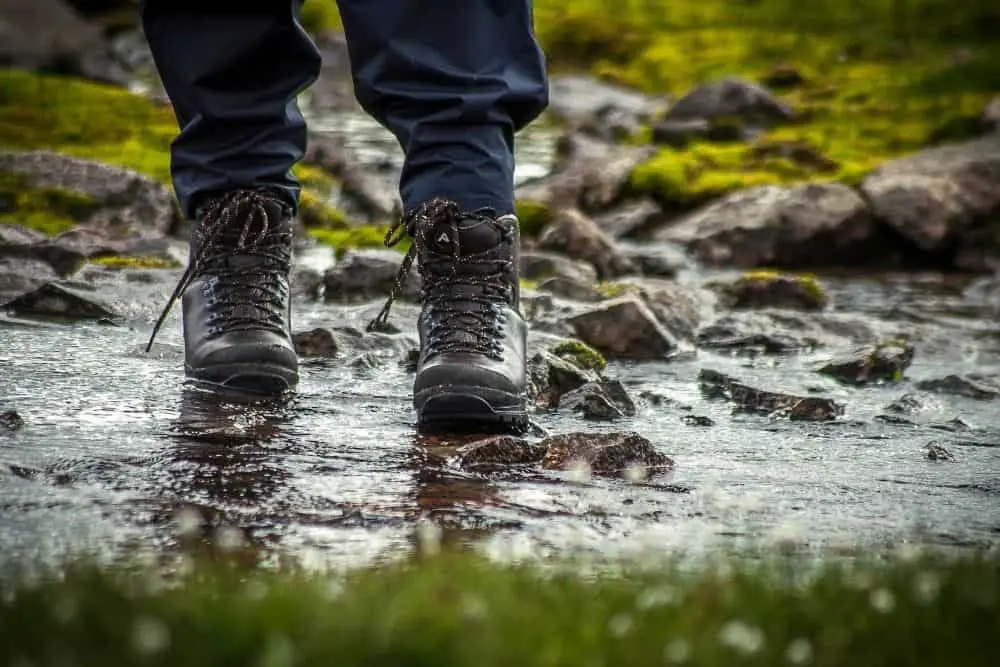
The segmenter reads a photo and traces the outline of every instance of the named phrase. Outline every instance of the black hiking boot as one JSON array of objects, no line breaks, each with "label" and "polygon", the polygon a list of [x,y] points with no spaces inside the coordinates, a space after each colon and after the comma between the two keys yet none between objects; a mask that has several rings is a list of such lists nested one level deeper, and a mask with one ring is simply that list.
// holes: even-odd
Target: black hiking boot
[{"label": "black hiking boot", "polygon": [[512,215],[497,218],[481,212],[462,213],[452,201],[435,199],[413,211],[391,231],[385,242],[390,246],[398,242],[403,234],[392,235],[401,227],[413,240],[392,295],[370,329],[385,326],[391,306],[415,256],[422,281],[422,309],[418,324],[421,348],[413,391],[413,403],[418,415],[418,425],[439,428],[499,429],[505,432],[524,431],[529,423],[525,405],[526,383],[526,325],[519,311],[519,243],[518,220]]},{"label": "black hiking boot", "polygon": [[266,191],[240,189],[213,199],[199,215],[200,221],[192,232],[189,265],[154,329],[147,352],[176,298],[182,299],[186,376],[192,380],[236,390],[275,395],[292,388],[298,383],[298,358],[291,341],[289,283],[293,231],[291,209],[274,195]]}]

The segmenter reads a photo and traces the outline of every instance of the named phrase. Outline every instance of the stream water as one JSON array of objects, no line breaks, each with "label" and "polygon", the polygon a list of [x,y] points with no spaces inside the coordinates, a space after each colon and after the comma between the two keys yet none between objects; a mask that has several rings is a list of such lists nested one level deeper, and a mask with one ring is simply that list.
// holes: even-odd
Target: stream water
[{"label": "stream water", "polygon": [[[695,556],[725,550],[778,546],[806,553],[853,552],[911,543],[963,548],[1000,543],[1000,402],[918,392],[922,407],[909,425],[875,419],[919,380],[966,373],[1000,376],[1000,339],[997,335],[997,288],[934,276],[829,277],[825,279],[837,311],[916,331],[917,357],[901,385],[853,388],[827,381],[810,370],[831,351],[778,357],[727,356],[700,351],[695,359],[668,363],[612,364],[608,374],[623,380],[636,396],[647,390],[689,406],[690,410],[641,402],[637,416],[600,426],[567,414],[538,414],[536,422],[551,433],[597,429],[638,431],[676,460],[676,469],[665,478],[641,484],[554,472],[485,477],[454,470],[434,456],[454,443],[427,441],[414,432],[410,398],[411,375],[397,362],[413,341],[333,360],[304,360],[297,395],[283,403],[258,404],[184,388],[178,307],[160,334],[154,355],[141,354],[153,320],[173,286],[174,273],[144,281],[119,273],[98,283],[125,313],[129,327],[86,323],[32,327],[0,325],[0,409],[16,409],[26,424],[20,431],[0,433],[0,562],[47,562],[82,553],[108,557],[138,549],[171,549],[184,536],[226,526],[262,554],[289,552],[315,563],[355,565],[400,555],[424,543],[429,536],[477,547],[501,559],[577,554],[600,558],[647,551]],[[731,405],[701,397],[697,371],[708,366],[764,388],[792,392],[819,390],[847,405],[845,418],[823,425],[732,413]],[[365,118],[352,116],[317,122],[319,129],[342,132],[371,165],[399,160],[389,136]],[[348,307],[299,300],[294,305],[295,327],[363,325],[382,303]],[[544,174],[552,137],[542,128],[521,137],[519,180]],[[924,447],[934,440],[954,453],[951,461],[929,461]],[[415,309],[400,304],[392,320],[411,332]],[[680,418],[689,413],[711,417],[712,427],[687,426]],[[319,265],[331,260],[318,250],[308,258]]]}]

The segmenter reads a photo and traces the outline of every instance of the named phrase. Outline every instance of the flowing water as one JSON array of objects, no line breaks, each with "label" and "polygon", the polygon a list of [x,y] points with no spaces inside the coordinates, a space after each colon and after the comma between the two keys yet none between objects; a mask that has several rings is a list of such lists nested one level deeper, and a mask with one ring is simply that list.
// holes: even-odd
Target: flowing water
[{"label": "flowing water", "polygon": [[[667,477],[639,483],[582,476],[572,472],[520,473],[488,477],[461,472],[440,460],[454,442],[427,439],[414,432],[409,390],[412,376],[398,360],[413,343],[411,334],[394,346],[352,351],[341,359],[303,361],[301,386],[290,400],[265,405],[184,388],[178,307],[161,333],[153,355],[141,354],[152,322],[173,286],[173,274],[146,282],[119,276],[99,283],[128,317],[127,327],[87,323],[24,327],[0,324],[0,409],[16,409],[26,423],[18,432],[0,432],[0,561],[49,562],[77,552],[109,556],[138,549],[171,550],[186,534],[240,536],[261,554],[292,553],[313,562],[356,565],[405,553],[432,537],[479,547],[502,559],[566,554],[607,557],[644,551],[693,555],[764,545],[805,552],[856,551],[910,543],[963,547],[1000,543],[1000,402],[921,393],[923,408],[910,425],[875,419],[918,380],[967,373],[1000,375],[1000,339],[996,330],[996,291],[932,276],[831,277],[827,281],[836,309],[916,333],[917,358],[901,386],[852,388],[834,384],[809,370],[829,352],[778,357],[733,357],[701,352],[693,359],[665,363],[613,364],[608,374],[623,380],[636,396],[646,390],[674,400],[658,406],[641,401],[637,416],[612,424],[593,424],[572,415],[537,414],[538,426],[553,433],[596,429],[638,431],[677,461]],[[701,397],[697,371],[708,366],[763,388],[795,392],[821,391],[848,406],[844,419],[823,425],[732,413],[731,405]],[[399,160],[388,136],[364,118],[326,122],[327,129],[341,131],[372,165]],[[295,327],[363,325],[382,304],[347,307],[295,301]],[[521,140],[519,180],[544,173],[552,138],[542,128]],[[934,440],[951,450],[954,461],[929,461],[924,448]],[[415,309],[404,304],[394,310],[393,321],[411,333]],[[688,426],[681,418],[687,413],[711,417],[712,427]],[[318,250],[308,258],[319,265],[330,260]]]}]

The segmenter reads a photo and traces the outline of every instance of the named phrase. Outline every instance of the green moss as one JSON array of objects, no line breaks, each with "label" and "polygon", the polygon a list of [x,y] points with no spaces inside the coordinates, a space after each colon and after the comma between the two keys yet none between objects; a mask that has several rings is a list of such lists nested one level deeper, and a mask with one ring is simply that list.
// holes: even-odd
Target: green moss
[{"label": "green moss", "polygon": [[601,372],[605,370],[607,363],[605,357],[599,352],[590,346],[583,342],[578,340],[569,340],[555,346],[551,349],[551,353],[557,356],[565,359],[575,364],[581,368]]},{"label": "green moss", "polygon": [[640,291],[638,287],[631,283],[614,281],[604,281],[599,283],[596,287],[597,292],[605,299],[614,299],[629,294],[638,294]]},{"label": "green moss", "polygon": [[[388,227],[383,226],[361,225],[352,227],[340,229],[315,228],[309,230],[309,234],[318,241],[333,248],[338,257],[342,256],[347,250],[361,248],[384,248],[384,242]],[[411,242],[409,238],[404,237],[393,249],[405,253],[409,249]]]},{"label": "green moss", "polygon": [[72,228],[78,223],[85,220],[99,207],[99,203],[88,196],[57,188],[37,188],[30,186],[29,181],[24,175],[13,173],[0,173],[0,224],[18,224],[48,235],[56,235]]},{"label": "green moss", "polygon": [[535,291],[538,289],[538,282],[535,280],[521,278],[519,282],[522,290],[526,290]]},{"label": "green moss", "polygon": [[906,665],[986,667],[1000,663],[1000,647],[990,639],[1000,622],[1000,569],[995,555],[879,559],[863,557],[813,565],[809,561],[773,558],[688,568],[665,562],[581,576],[555,562],[547,569],[531,565],[495,565],[475,556],[448,553],[346,572],[253,569],[246,566],[196,564],[169,576],[147,568],[107,571],[79,566],[32,581],[0,579],[0,663],[7,665],[150,666],[397,665],[403,667],[649,665],[681,664],[697,667],[796,665]]},{"label": "green moss", "polygon": [[759,269],[744,273],[740,278],[733,283],[720,285],[722,292],[729,302],[730,307],[742,308],[747,307],[792,307],[808,309],[821,309],[827,306],[829,299],[826,291],[816,276],[808,274],[795,274],[766,269]]},{"label": "green moss", "polygon": [[552,213],[549,209],[548,205],[542,202],[530,200],[517,200],[515,203],[515,212],[519,220],[519,224],[521,233],[526,236],[536,236],[552,221]]},{"label": "green moss", "polygon": [[168,269],[179,268],[182,266],[179,262],[159,257],[141,257],[119,256],[104,256],[93,258],[89,260],[91,263],[108,268],[119,269]]},{"label": "green moss", "polygon": [[301,23],[306,30],[314,35],[342,29],[342,23],[337,5],[336,0],[306,0],[302,6],[301,15]]}]

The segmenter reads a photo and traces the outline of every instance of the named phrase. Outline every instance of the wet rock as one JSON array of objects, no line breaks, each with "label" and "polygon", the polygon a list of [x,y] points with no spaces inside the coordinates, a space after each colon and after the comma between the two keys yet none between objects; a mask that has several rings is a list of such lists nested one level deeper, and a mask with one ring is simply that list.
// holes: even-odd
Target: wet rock
[{"label": "wet rock", "polygon": [[824,309],[828,302],[827,294],[816,278],[809,276],[797,275],[768,271],[756,271],[748,273],[731,283],[717,284],[715,287],[722,297],[722,304],[726,307],[734,309],[783,308],[808,311]]},{"label": "wet rock", "polygon": [[544,351],[536,354],[528,360],[528,374],[530,382],[529,394],[533,396],[537,407],[554,408],[558,406],[562,396],[588,383],[598,381],[600,377],[596,371],[582,368],[571,361]]},{"label": "wet rock", "polygon": [[919,425],[915,422],[899,415],[891,414],[879,414],[874,417],[875,420],[882,423],[898,426],[916,426]]},{"label": "wet rock", "polygon": [[685,425],[699,427],[710,427],[715,426],[715,421],[710,418],[710,417],[702,415],[683,415],[681,420]]},{"label": "wet rock", "polygon": [[963,376],[952,374],[942,378],[919,381],[915,387],[923,391],[959,396],[972,399],[983,400],[991,400],[1000,397],[1000,385],[995,378],[974,374]]},{"label": "wet rock", "polygon": [[8,303],[23,295],[31,292],[45,284],[59,278],[55,272],[48,263],[35,259],[18,259],[0,256],[0,309]]},{"label": "wet rock", "polygon": [[640,127],[666,106],[666,100],[657,100],[634,90],[610,84],[593,77],[582,75],[558,75],[551,78],[549,113],[570,126],[606,140],[614,140],[634,135]]},{"label": "wet rock", "polygon": [[[325,300],[351,303],[386,297],[390,294],[403,259],[401,254],[391,250],[358,250],[346,254],[343,259],[323,274]],[[404,283],[402,298],[413,298],[418,294],[420,279],[415,269],[411,269]]]},{"label": "wet rock", "polygon": [[619,244],[620,252],[633,264],[637,273],[642,276],[652,278],[675,278],[681,271],[692,268],[692,263],[680,247],[672,244],[654,243],[632,244]]},{"label": "wet rock", "polygon": [[753,82],[735,77],[729,77],[716,81],[698,86],[676,102],[664,116],[663,121],[680,121],[698,119],[703,119],[711,122],[721,119],[738,119],[750,130],[767,128],[794,120],[796,116],[794,111],[765,88]]},{"label": "wet rock", "polygon": [[546,452],[546,447],[539,443],[532,443],[520,438],[509,436],[496,436],[464,445],[459,448],[457,454],[457,461],[459,466],[464,469],[477,472],[498,471],[511,466],[537,464],[544,459]]},{"label": "wet rock", "polygon": [[786,268],[829,266],[851,266],[863,263],[873,250],[874,227],[864,200],[849,187],[837,184],[806,184],[788,188],[764,186],[733,193],[682,218],[653,234],[655,240],[682,244],[700,261],[710,265],[747,268],[771,267]]},{"label": "wet rock", "polygon": [[943,423],[928,424],[930,428],[951,432],[965,432],[972,429],[971,425],[959,417],[956,417]]},{"label": "wet rock", "polygon": [[93,161],[80,159],[45,151],[26,152],[0,152],[0,174],[14,174],[24,178],[28,188],[70,192],[87,201],[78,206],[78,222],[92,228],[105,231],[108,238],[130,238],[168,235],[181,232],[183,221],[172,194],[166,186],[136,172]]},{"label": "wet rock", "polygon": [[550,347],[550,352],[556,356],[566,360],[580,368],[598,373],[602,373],[606,368],[607,363],[605,358],[596,350],[580,340],[571,339],[559,343]]},{"label": "wet rock", "polygon": [[697,330],[701,323],[703,307],[711,307],[713,300],[711,294],[699,289],[679,285],[671,281],[652,278],[632,277],[607,283],[601,287],[607,293],[613,295],[633,294],[641,298],[653,313],[658,321],[677,341],[685,346],[693,342]]},{"label": "wet rock", "polygon": [[650,159],[655,153],[655,146],[632,147],[607,144],[579,134],[563,136],[557,143],[558,156],[551,176],[536,182],[523,185],[515,190],[518,201],[529,202],[553,212],[577,208],[586,213],[605,211],[623,196],[632,173],[637,166]]},{"label": "wet rock", "polygon": [[539,281],[538,290],[566,299],[583,302],[591,302],[600,301],[604,296],[590,283],[585,283],[562,277],[557,276]]},{"label": "wet rock", "polygon": [[900,382],[904,373],[912,363],[915,351],[914,346],[905,341],[889,341],[876,345],[863,347],[855,351],[850,358],[828,362],[818,369],[819,373],[833,378],[845,384],[861,385],[876,382]]},{"label": "wet rock", "polygon": [[523,252],[520,257],[520,276],[524,279],[539,281],[553,277],[558,277],[586,285],[591,285],[597,281],[597,273],[593,266],[585,262],[570,259],[563,255],[555,253],[534,251],[535,252]]},{"label": "wet rock", "polygon": [[332,358],[336,357],[339,350],[336,338],[329,329],[317,328],[312,330],[293,334],[293,344],[297,354],[301,357],[313,357]]},{"label": "wet rock", "polygon": [[86,256],[51,239],[40,233],[16,224],[0,224],[0,257],[40,260],[47,263],[61,276],[71,275],[84,263]]},{"label": "wet rock", "polygon": [[633,294],[600,303],[568,319],[568,323],[573,329],[577,337],[596,349],[610,359],[653,360],[664,360],[679,349],[678,340],[666,330],[643,300]]},{"label": "wet rock", "polygon": [[686,411],[693,410],[692,406],[684,404],[668,396],[652,391],[644,390],[638,394],[639,400],[649,406],[659,408],[669,408]]},{"label": "wet rock", "polygon": [[604,476],[631,477],[633,471],[639,470],[644,476],[671,470],[674,466],[674,461],[657,450],[649,440],[634,432],[620,433],[573,433],[554,436],[544,439],[540,444],[547,449],[542,466],[548,469],[570,469],[582,465],[590,474]]},{"label": "wet rock", "polygon": [[340,137],[327,133],[312,133],[303,162],[320,168],[338,181],[340,190],[338,199],[350,219],[355,219],[369,223],[380,223],[398,217],[401,212],[401,204],[394,190],[362,163],[360,159]]},{"label": "wet rock", "polygon": [[739,409],[763,414],[773,414],[777,413],[788,416],[791,420],[814,421],[820,422],[831,421],[844,414],[844,407],[831,399],[819,397],[804,397],[762,390],[749,386],[721,373],[704,368],[699,375],[699,384],[704,395],[709,398],[720,398],[733,402]]},{"label": "wet rock", "polygon": [[656,144],[669,146],[676,149],[681,149],[693,142],[707,139],[712,132],[712,124],[704,118],[692,118],[690,119],[663,120],[655,124],[652,130],[652,141]]},{"label": "wet rock", "polygon": [[1000,132],[1000,96],[992,99],[987,105],[981,115],[980,120],[983,130],[987,132]]},{"label": "wet rock", "polygon": [[316,270],[308,267],[297,266],[292,269],[290,277],[290,284],[291,290],[294,295],[306,297],[312,299],[318,299],[321,293],[324,283],[324,279],[323,274]]},{"label": "wet rock", "polygon": [[637,200],[624,202],[618,206],[598,215],[594,216],[594,221],[598,228],[611,238],[616,239],[628,237],[645,231],[653,227],[655,223],[663,217],[663,211],[659,204],[649,197],[645,197]]},{"label": "wet rock", "polygon": [[533,322],[555,311],[556,307],[551,294],[538,292],[528,289],[522,284],[520,295],[520,305],[526,321]]},{"label": "wet rock", "polygon": [[885,410],[890,413],[906,415],[912,415],[925,409],[926,405],[919,395],[912,393],[907,393],[886,406]]},{"label": "wet rock", "polygon": [[40,71],[63,73],[109,83],[123,84],[127,78],[124,72],[111,57],[100,27],[88,21],[61,0],[0,0],[0,65]]},{"label": "wet rock", "polygon": [[7,410],[5,411],[0,411],[0,432],[5,431],[15,431],[21,429],[24,425],[24,420],[15,410]]},{"label": "wet rock", "polygon": [[636,406],[619,380],[602,380],[588,383],[562,396],[559,401],[558,406],[559,410],[567,410],[580,413],[585,419],[596,421],[612,421],[627,416],[633,416],[636,410]]},{"label": "wet rock", "polygon": [[857,317],[788,311],[762,311],[742,311],[725,314],[698,331],[696,342],[700,348],[734,352],[744,354],[782,354],[808,352],[821,347],[837,345],[860,345],[875,338],[875,333],[864,319]]},{"label": "wet rock", "polygon": [[633,270],[631,262],[619,252],[614,243],[590,218],[578,209],[566,209],[558,212],[551,223],[541,234],[538,244],[540,248],[561,252],[570,257],[590,263],[596,270],[598,276],[603,279],[611,278],[623,275]]},{"label": "wet rock", "polygon": [[940,444],[932,442],[928,444],[925,450],[927,458],[932,461],[949,461],[954,460],[954,457],[950,451]]},{"label": "wet rock", "polygon": [[923,251],[937,253],[946,252],[966,234],[978,227],[993,223],[1000,212],[1000,188],[995,187],[1000,180],[1000,135],[990,135],[973,141],[933,148],[890,162],[868,176],[862,184],[861,190],[870,203],[874,215]]},{"label": "wet rock", "polygon": [[104,303],[97,294],[84,289],[78,283],[68,284],[58,281],[53,281],[8,302],[4,307],[18,315],[40,315],[74,319],[114,319],[118,314],[108,305]]}]

